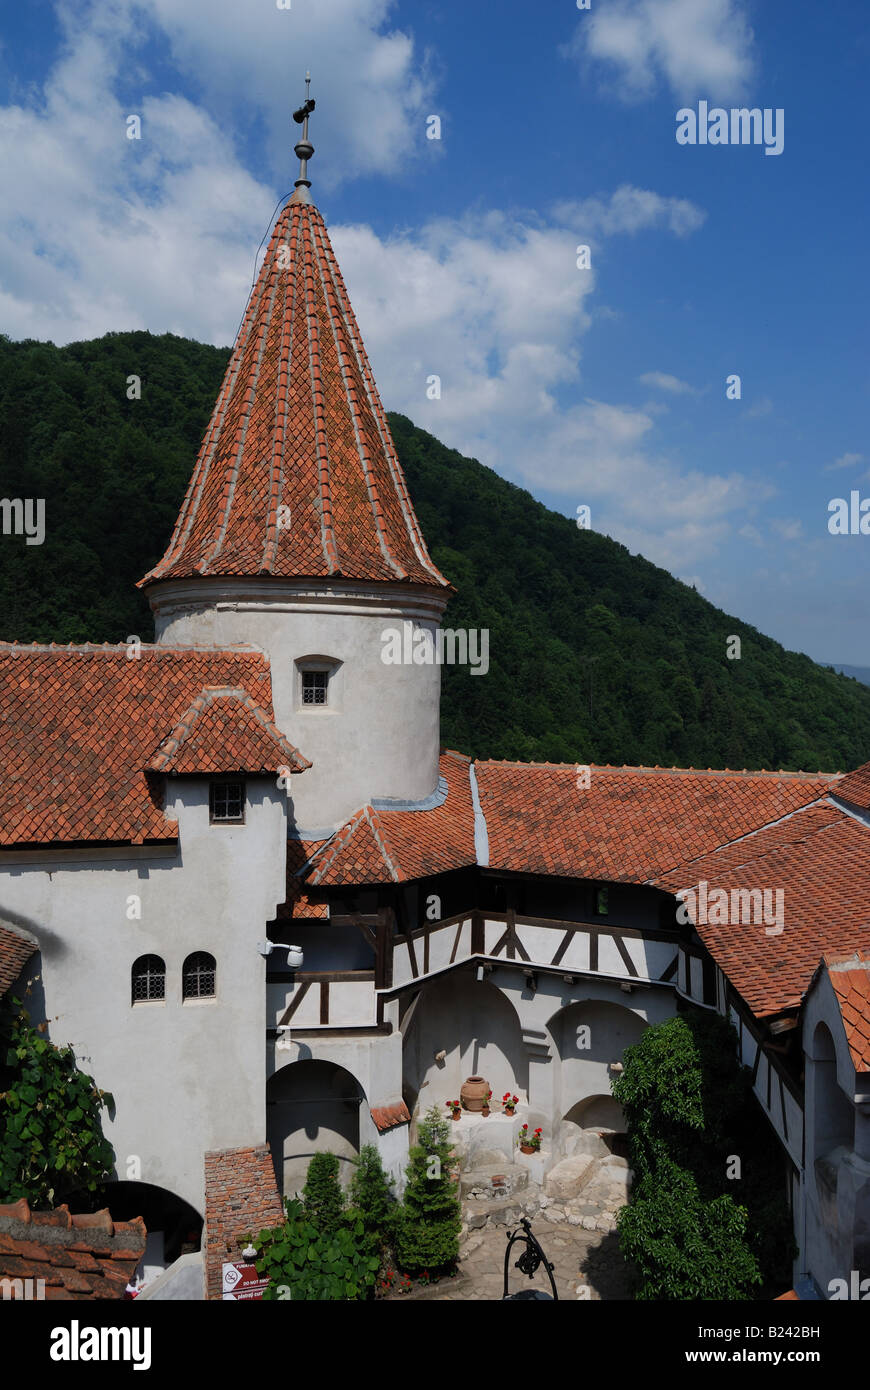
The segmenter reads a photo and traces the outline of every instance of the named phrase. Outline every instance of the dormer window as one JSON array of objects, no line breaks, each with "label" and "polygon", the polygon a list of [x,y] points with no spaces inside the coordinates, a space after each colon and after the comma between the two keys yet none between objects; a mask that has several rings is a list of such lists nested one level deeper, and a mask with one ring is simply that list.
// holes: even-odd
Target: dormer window
[{"label": "dormer window", "polygon": [[302,691],[302,705],[326,705],[329,674],[326,670],[303,669],[301,673]]},{"label": "dormer window", "polygon": [[244,823],[245,797],[245,785],[243,780],[225,781],[213,781],[210,790],[210,823],[239,824]]}]

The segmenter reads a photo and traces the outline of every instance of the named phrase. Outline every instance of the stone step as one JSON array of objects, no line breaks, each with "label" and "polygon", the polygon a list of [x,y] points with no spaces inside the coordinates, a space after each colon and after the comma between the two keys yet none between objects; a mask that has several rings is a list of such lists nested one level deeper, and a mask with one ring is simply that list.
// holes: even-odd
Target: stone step
[{"label": "stone step", "polygon": [[460,1197],[491,1201],[510,1197],[528,1186],[529,1175],[527,1170],[519,1165],[503,1164],[490,1164],[469,1170],[460,1174]]}]

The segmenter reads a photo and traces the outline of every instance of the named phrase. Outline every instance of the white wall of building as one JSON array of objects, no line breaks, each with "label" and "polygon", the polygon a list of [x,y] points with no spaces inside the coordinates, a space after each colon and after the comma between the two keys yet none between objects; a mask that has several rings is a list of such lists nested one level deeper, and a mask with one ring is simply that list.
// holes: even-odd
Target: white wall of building
[{"label": "white wall of building", "polygon": [[[443,595],[409,586],[355,586],[338,582],[307,588],[301,584],[250,580],[224,581],[202,579],[157,584],[149,591],[158,642],[165,644],[252,644],[270,657],[275,718],[281,731],[314,765],[292,781],[292,813],[299,828],[309,832],[335,828],[373,798],[425,799],[438,785],[440,665],[385,665],[383,633],[408,621],[435,634],[446,599]],[[297,662],[320,658],[335,663],[326,708],[302,705]]]},{"label": "white wall of building", "polygon": [[[179,845],[166,849],[5,852],[0,860],[0,914],[31,929],[40,940],[45,1003],[52,1042],[73,1045],[79,1066],[116,1098],[114,1118],[103,1111],[104,1133],[115,1148],[118,1179],[129,1177],[128,1160],[140,1160],[139,1179],[170,1190],[203,1211],[203,1152],[262,1142],[265,1131],[264,986],[266,964],[256,948],[285,893],[286,835],[285,798],[269,778],[248,779],[245,825],[209,826],[208,781],[184,778],[168,782],[167,813],[179,823]],[[188,954],[208,950],[218,964],[216,1000],[182,1002],[182,965]],[[131,1004],[131,968],[137,957],[154,953],[167,964],[165,1001]],[[127,916],[138,897],[142,918]]]}]

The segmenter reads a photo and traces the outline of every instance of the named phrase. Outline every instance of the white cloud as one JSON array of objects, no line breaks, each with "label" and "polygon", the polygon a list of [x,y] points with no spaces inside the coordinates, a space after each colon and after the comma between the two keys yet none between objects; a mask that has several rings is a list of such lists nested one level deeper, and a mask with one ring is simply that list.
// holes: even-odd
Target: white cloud
[{"label": "white cloud", "polygon": [[657,371],[641,374],[639,381],[643,384],[653,389],[662,390],[675,395],[686,394],[695,394],[695,389],[687,383],[672,375]]},{"label": "white cloud", "polygon": [[[257,90],[255,67],[271,25],[297,21],[313,43],[325,43],[326,25],[303,0],[291,11],[264,12],[193,0],[176,14],[166,0],[146,0],[140,11],[101,0],[71,27],[64,52],[34,100],[0,109],[0,180],[6,195],[0,214],[0,322],[10,335],[72,340],[140,326],[227,344],[233,335],[248,294],[254,252],[273,208],[273,190],[250,175],[234,141],[231,121],[218,120],[218,88],[250,79],[251,99],[287,109],[287,54],[281,56],[281,98]],[[432,221],[421,228],[381,239],[366,225],[330,228],[384,399],[451,445],[482,459],[508,477],[561,496],[572,511],[580,500],[594,503],[601,528],[679,572],[726,539],[735,513],[760,494],[741,474],[709,475],[664,456],[656,443],[654,411],[585,397],[580,366],[598,274],[576,268],[576,246],[583,233],[605,237],[652,227],[682,237],[702,224],[704,213],[687,201],[624,185],[614,193],[567,205],[551,219],[521,209]],[[323,12],[343,18],[360,43],[359,76],[342,39],[329,82],[344,84],[342,119],[359,140],[374,73],[385,70],[391,119],[404,129],[424,86],[414,73],[409,43],[375,29],[389,11],[387,1],[325,0]],[[197,73],[208,101],[173,95],[146,96],[133,108],[142,116],[143,140],[126,140],[127,103],[118,95],[143,38],[142,12],[166,25],[176,59]],[[442,377],[442,400],[426,399],[426,378]],[[397,134],[393,156],[408,150]]]},{"label": "white cloud", "polygon": [[624,101],[635,101],[652,96],[663,83],[679,103],[704,96],[716,101],[729,101],[743,96],[754,73],[753,35],[740,0],[610,0],[580,17],[575,33],[565,51],[585,68],[601,69]]},{"label": "white cloud", "polygon": [[310,173],[324,189],[349,176],[394,172],[410,159],[440,153],[440,142],[426,140],[425,115],[439,112],[427,56],[416,53],[411,35],[388,24],[396,0],[293,0],[291,9],[279,10],[274,0],[181,0],[138,0],[139,11],[149,16],[168,41],[175,64],[196,83],[203,104],[222,125],[235,123],[240,109],[261,119],[274,175],[290,182],[297,167],[292,149],[300,131],[290,117],[304,97],[304,73],[310,68],[316,108],[310,131],[316,153]]},{"label": "white cloud", "polygon": [[784,540],[793,541],[802,538],[804,532],[802,522],[798,519],[773,518],[770,523],[771,529]]},{"label": "white cloud", "polygon": [[846,452],[824,467],[824,472],[846,469],[853,469],[862,464],[864,460],[864,455],[857,452]]},{"label": "white cloud", "polygon": [[699,229],[706,219],[706,212],[688,199],[662,196],[651,190],[641,189],[631,185],[622,185],[608,198],[597,197],[557,203],[554,214],[561,220],[577,227],[578,234],[593,237],[597,235],[606,236],[622,233],[632,234],[651,229],[663,229],[682,237]]}]

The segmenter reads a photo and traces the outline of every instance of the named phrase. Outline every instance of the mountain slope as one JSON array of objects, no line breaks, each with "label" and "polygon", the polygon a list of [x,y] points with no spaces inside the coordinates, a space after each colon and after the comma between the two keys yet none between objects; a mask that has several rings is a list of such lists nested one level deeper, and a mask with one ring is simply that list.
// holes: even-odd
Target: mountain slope
[{"label": "mountain slope", "polygon": [[[444,667],[443,742],[477,756],[535,760],[752,767],[848,768],[870,759],[870,689],[794,653],[712,606],[692,589],[606,537],[581,530],[487,468],[447,448],[399,414],[390,416],[397,447],[433,558],[459,590],[446,612],[446,626],[490,629],[489,674],[472,676],[468,668]],[[26,546],[23,537],[0,536],[0,636],[24,641],[119,641],[134,633],[150,639],[153,629],[147,603],[133,585],[159,558],[170,534],[229,353],[180,338],[134,331],[58,349],[51,344],[0,340],[0,494],[46,499],[46,538],[43,546]],[[740,660],[726,658],[726,641],[735,634],[742,639]],[[141,377],[141,399],[127,399],[127,378]]]}]

